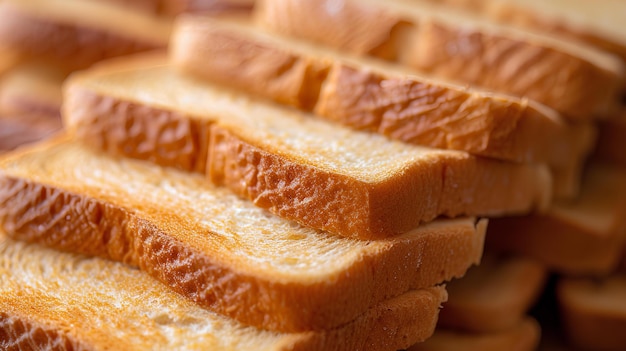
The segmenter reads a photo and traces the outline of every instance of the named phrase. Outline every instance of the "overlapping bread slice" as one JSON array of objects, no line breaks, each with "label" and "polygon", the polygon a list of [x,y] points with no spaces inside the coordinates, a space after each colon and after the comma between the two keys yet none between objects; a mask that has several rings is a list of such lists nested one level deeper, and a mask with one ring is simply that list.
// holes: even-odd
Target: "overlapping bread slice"
[{"label": "overlapping bread slice", "polygon": [[51,137],[62,129],[60,118],[49,118],[36,115],[13,115],[0,112],[0,153],[12,150],[22,145],[34,142]]},{"label": "overlapping bread slice", "polygon": [[518,96],[525,96],[551,107],[573,119],[584,120],[606,113],[618,93],[623,75],[623,67],[619,59],[587,46],[573,44],[547,35],[497,24],[462,13],[458,13],[416,2],[369,0],[349,0],[339,3],[330,3],[314,0],[262,0],[257,7],[257,16],[262,25],[281,33],[322,43],[358,54],[370,55],[395,60],[437,76],[477,85]]},{"label": "overlapping bread slice", "polygon": [[314,112],[320,116],[359,129],[374,131],[405,142],[439,148],[461,150],[478,155],[518,162],[548,163],[554,167],[566,167],[573,163],[579,163],[589,148],[574,127],[566,124],[556,112],[530,101],[454,85],[443,80],[434,80],[410,70],[344,54],[271,34],[248,22],[197,16],[182,17],[175,28],[170,49],[173,63],[185,72],[240,89],[278,102]]},{"label": "overlapping bread slice", "polygon": [[32,63],[23,63],[11,69],[0,77],[0,112],[13,115],[32,115],[39,116],[43,118],[60,119],[60,113],[62,101],[62,84],[67,74],[63,71],[42,63]]},{"label": "overlapping bread slice", "polygon": [[167,46],[171,25],[170,21],[134,11],[129,11],[121,6],[97,0],[69,0],[59,1],[37,0],[5,0],[0,3],[0,46],[18,52],[21,56],[46,60],[71,69],[83,68],[103,59]]},{"label": "overlapping bread slice", "polygon": [[10,235],[25,241],[45,244],[57,249],[108,258],[138,267],[202,306],[248,324],[271,330],[295,331],[331,329],[352,321],[376,303],[413,289],[426,288],[464,274],[469,266],[480,261],[486,223],[469,218],[436,221],[391,239],[364,241],[344,238],[302,227],[293,222],[283,220],[220,188],[211,187],[202,176],[160,167],[143,161],[113,158],[61,138],[8,156],[0,162],[0,223]]},{"label": "overlapping bread slice", "polygon": [[441,287],[412,291],[374,306],[356,320],[333,329],[290,334],[265,331],[241,324],[231,319],[203,309],[141,272],[119,263],[54,251],[40,246],[14,241],[0,234],[0,339],[0,347],[4,350],[77,350],[111,351],[142,350],[206,350],[223,351],[252,349],[257,350],[368,350],[395,351],[427,338],[433,331],[440,303],[445,300],[445,290]]},{"label": "overlapping bread slice", "polygon": [[530,256],[542,262],[552,270],[572,275],[589,274],[600,275],[608,273],[615,269],[620,259],[626,235],[626,171],[618,168],[594,163],[587,171],[580,198],[572,201],[557,202],[545,214],[526,217],[512,217],[495,219],[491,222],[486,244],[493,250],[515,252]]},{"label": "overlapping bread slice", "polygon": [[541,329],[536,320],[531,317],[527,317],[510,328],[501,331],[485,333],[475,333],[460,331],[441,329],[436,329],[435,333],[427,340],[411,347],[406,351],[455,351],[459,350],[470,351],[499,351],[503,350],[516,351],[531,351],[536,350],[538,345],[541,334]]},{"label": "overlapping bread slice", "polygon": [[344,236],[366,239],[393,236],[407,231],[438,216],[481,215],[497,215],[528,212],[545,206],[550,200],[551,182],[546,166],[509,163],[475,157],[463,152],[425,148],[388,140],[382,136],[350,130],[284,107],[257,101],[243,94],[177,74],[168,66],[123,69],[115,65],[75,76],[67,86],[63,114],[68,126],[80,139],[107,151],[191,170],[204,170],[205,164],[212,182],[228,186],[238,194],[279,215],[308,226],[329,231]]},{"label": "overlapping bread slice", "polygon": [[564,278],[558,282],[557,292],[564,329],[571,344],[581,350],[601,350],[614,351],[623,350],[626,343],[626,297],[626,277],[622,274],[599,279],[571,278]]},{"label": "overlapping bread slice", "polygon": [[502,331],[513,328],[523,320],[526,314],[536,301],[544,288],[544,284],[547,278],[547,269],[541,264],[531,259],[523,257],[501,257],[491,254],[485,256],[480,265],[469,270],[463,278],[451,282],[448,286],[449,298],[440,315],[438,328],[451,329],[477,333],[490,333]]},{"label": "overlapping bread slice", "polygon": [[[623,24],[626,17],[626,4],[620,0],[602,0],[591,2],[584,0],[552,0],[548,1],[540,0],[428,0],[434,3],[457,7],[466,11],[471,11],[494,19],[501,22],[532,28],[539,28],[546,32],[553,32],[583,41],[619,55],[626,61],[626,36],[623,30]],[[406,0],[410,1],[421,1],[419,0]]]}]

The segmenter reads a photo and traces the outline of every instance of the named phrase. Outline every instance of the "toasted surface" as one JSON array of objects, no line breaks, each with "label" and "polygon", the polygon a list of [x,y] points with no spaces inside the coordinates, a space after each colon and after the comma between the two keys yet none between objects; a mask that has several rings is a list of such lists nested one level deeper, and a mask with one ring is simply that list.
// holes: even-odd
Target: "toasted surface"
[{"label": "toasted surface", "polygon": [[335,329],[294,334],[270,332],[248,327],[230,319],[203,309],[140,272],[118,263],[59,252],[37,246],[13,241],[1,235],[0,240],[0,271],[4,283],[0,286],[0,346],[4,349],[139,350],[239,350],[245,349],[266,350],[345,350],[364,349],[393,351],[429,337],[433,330],[439,305],[445,298],[445,289],[438,287],[410,292],[379,304],[354,321]]},{"label": "toasted surface", "polygon": [[454,351],[460,350],[471,351],[499,351],[503,350],[518,351],[529,351],[536,350],[540,339],[541,329],[537,321],[531,317],[527,317],[508,329],[502,331],[487,333],[474,333],[449,330],[438,327],[432,337],[422,343],[419,343],[409,348],[407,351]]},{"label": "toasted surface", "polygon": [[62,100],[62,83],[65,78],[65,73],[55,68],[40,64],[22,64],[12,69],[3,75],[0,80],[0,111],[6,114],[20,115],[24,114],[44,116],[48,116],[52,118],[60,119],[60,112]]},{"label": "toasted surface", "polygon": [[[550,200],[551,182],[549,173],[544,166],[513,164],[478,158],[463,152],[431,149],[388,140],[381,136],[349,130],[279,106],[263,103],[227,89],[176,74],[169,66],[106,73],[102,70],[73,77],[66,91],[65,116],[68,126],[81,139],[111,152],[158,161],[163,153],[175,163],[181,155],[197,160],[206,149],[203,141],[210,135],[203,128],[211,128],[208,169],[212,182],[227,185],[241,195],[252,199],[256,204],[286,218],[298,221],[302,224],[346,236],[364,238],[385,237],[402,233],[438,216],[481,215],[501,215],[507,213],[521,213],[544,207]],[[190,166],[177,163],[180,168],[198,169],[197,164]]]},{"label": "toasted surface", "polygon": [[170,28],[170,21],[133,11],[128,11],[121,7],[101,1],[89,0],[71,0],[57,1],[35,0],[7,0],[0,3],[0,45],[16,51],[26,56],[50,60],[71,69],[83,68],[103,59],[167,46]]},{"label": "toasted surface", "polygon": [[626,153],[623,151],[626,150],[626,142],[624,138],[626,134],[626,107],[622,107],[620,112],[611,118],[601,121],[599,129],[598,141],[594,156],[599,159],[606,162],[612,163],[619,166],[626,166]]},{"label": "toasted surface", "polygon": [[486,255],[480,265],[469,270],[464,278],[452,281],[448,286],[449,299],[440,313],[439,327],[478,333],[484,333],[504,331],[515,327],[536,301],[544,287],[548,272],[543,265],[531,259],[520,257],[499,257]]},{"label": "toasted surface", "polygon": [[600,280],[565,278],[559,281],[557,291],[564,327],[570,341],[575,346],[584,350],[622,350],[626,344],[626,336],[624,332],[626,326],[626,277],[622,275],[617,275]]},{"label": "toasted surface", "polygon": [[545,104],[574,119],[588,119],[596,113],[605,113],[618,92],[623,74],[623,67],[619,60],[591,47],[581,47],[545,35],[480,20],[467,14],[455,13],[418,3],[405,4],[400,1],[347,1],[340,6],[326,6],[319,1],[267,0],[260,2],[258,17],[262,24],[279,32],[323,43],[359,54],[367,54],[394,59],[439,77],[444,77],[520,96],[525,96]]},{"label": "toasted surface", "polygon": [[[228,190],[211,187],[202,177],[137,161],[111,158],[73,143],[55,141],[7,157],[1,162],[0,195],[0,223],[12,235],[23,240],[42,243],[63,250],[104,257],[137,266],[201,305],[252,325],[281,330],[329,329],[351,321],[373,304],[413,289],[428,287],[464,274],[469,265],[480,261],[486,223],[467,219],[437,221],[393,239],[373,241],[362,241],[343,238],[306,228],[278,218],[233,195]],[[446,252],[456,252],[453,258]]]},{"label": "toasted surface", "polygon": [[624,231],[626,227],[626,172],[618,168],[594,163],[588,170],[584,179],[581,195],[577,200],[556,202],[546,214],[527,217],[495,219],[491,222],[487,242],[492,249],[522,253],[535,258],[553,270],[569,274],[605,274],[616,268],[624,241]]},{"label": "toasted surface", "polygon": [[405,142],[439,148],[461,150],[478,155],[519,162],[546,162],[559,167],[575,158],[582,159],[580,141],[556,112],[529,101],[454,85],[445,81],[432,80],[411,70],[385,65],[271,34],[247,22],[197,16],[188,16],[180,19],[173,34],[173,44],[170,49],[173,62],[184,71],[282,103],[313,111],[320,116],[359,129],[375,131]]}]

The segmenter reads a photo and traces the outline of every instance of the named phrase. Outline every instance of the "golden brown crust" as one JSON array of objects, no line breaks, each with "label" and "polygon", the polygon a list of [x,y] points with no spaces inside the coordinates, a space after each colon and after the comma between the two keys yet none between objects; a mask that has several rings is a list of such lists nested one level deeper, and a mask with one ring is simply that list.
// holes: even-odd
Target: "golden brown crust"
[{"label": "golden brown crust", "polygon": [[13,350],[15,346],[28,350],[41,350],[50,345],[53,350],[141,350],[170,349],[230,351],[252,348],[266,351],[307,350],[343,350],[364,349],[380,351],[401,349],[425,339],[432,334],[440,305],[447,297],[444,287],[434,287],[408,292],[400,296],[377,304],[352,321],[336,328],[298,333],[276,333],[245,326],[227,318],[205,310],[183,298],[142,273],[127,266],[95,258],[90,258],[58,252],[35,245],[18,242],[1,237],[0,248],[4,257],[1,268],[4,280],[0,290],[0,348]]},{"label": "golden brown crust", "polygon": [[518,162],[548,163],[557,168],[570,163],[582,163],[581,141],[553,111],[526,101],[431,81],[425,78],[412,75],[412,70],[404,70],[405,74],[380,68],[376,70],[370,61],[357,62],[348,56],[307,46],[295,47],[296,43],[253,28],[250,24],[224,20],[188,17],[179,22],[173,37],[172,56],[174,64],[190,74],[233,87],[280,103],[314,111],[317,115],[357,129],[374,131],[405,142],[439,148],[465,151],[477,155]]},{"label": "golden brown crust", "polygon": [[[604,275],[615,269],[621,256],[624,239],[623,231],[626,227],[626,212],[624,172],[616,169],[595,165],[588,172],[580,198],[573,201],[556,203],[546,214],[527,217],[512,217],[495,219],[491,221],[487,238],[487,246],[494,250],[521,253],[535,258],[548,266],[552,270],[571,275]],[[598,214],[603,217],[598,224]]]},{"label": "golden brown crust", "polygon": [[576,347],[583,350],[600,350],[615,351],[622,350],[626,342],[626,310],[623,298],[626,291],[626,278],[622,276],[613,276],[600,280],[564,278],[559,281],[557,287],[557,297],[559,301],[564,330],[571,344]]},{"label": "golden brown crust", "polygon": [[110,153],[150,161],[160,165],[189,171],[205,173],[211,121],[174,111],[169,111],[98,94],[78,88],[70,87],[71,92],[66,93],[64,107],[66,118],[73,120],[67,127],[84,143]]},{"label": "golden brown crust", "polygon": [[191,74],[207,77],[219,83],[244,89],[252,93],[273,98],[280,103],[310,110],[317,101],[319,91],[331,64],[330,60],[319,59],[314,57],[307,58],[280,48],[273,48],[243,37],[239,34],[217,26],[211,26],[211,20],[199,16],[201,27],[186,27],[184,22],[179,25],[173,36],[172,62]]},{"label": "golden brown crust", "polygon": [[586,60],[530,40],[521,40],[468,28],[457,28],[432,21],[421,21],[418,33],[417,44],[406,58],[406,64],[435,75],[473,84],[519,96],[525,96],[551,107],[572,119],[583,120],[606,114],[615,100],[620,87],[622,77],[605,70]]},{"label": "golden brown crust", "polygon": [[[626,60],[626,46],[623,41],[615,40],[601,33],[589,25],[581,25],[568,21],[566,13],[564,16],[554,16],[553,14],[543,13],[540,8],[533,8],[533,5],[527,6],[504,1],[447,0],[446,1],[438,0],[433,2],[450,6],[456,6],[465,10],[469,10],[487,16],[500,22],[535,29],[540,29],[547,33],[558,33],[558,35],[567,37],[574,40],[581,40],[589,44],[618,55],[624,60]],[[596,6],[604,6],[606,11],[610,11],[611,2],[605,4],[593,4]],[[581,12],[585,9],[577,9]]]},{"label": "golden brown crust", "polygon": [[430,221],[442,214],[451,217],[472,213],[497,215],[507,211],[527,211],[542,204],[546,195],[541,184],[550,178],[548,174],[532,166],[508,164],[470,157],[437,162],[433,161],[429,167],[421,163],[409,164],[402,173],[378,183],[367,183],[349,176],[323,170],[299,161],[290,159],[273,150],[260,148],[242,137],[234,127],[217,123],[212,126],[208,170],[210,179],[213,183],[226,186],[240,195],[253,201],[257,206],[268,209],[279,216],[297,221],[302,224],[346,236],[364,239],[382,238],[403,233],[421,223]]},{"label": "golden brown crust", "polygon": [[72,351],[88,351],[93,349],[88,347],[82,342],[77,340],[60,329],[32,321],[32,316],[17,315],[14,310],[7,314],[7,311],[0,311],[0,347],[4,350],[10,351],[31,350]]},{"label": "golden brown crust", "polygon": [[[574,119],[587,120],[608,112],[623,81],[620,65],[611,58],[611,70],[603,67],[603,63],[592,61],[568,49],[553,46],[553,38],[534,35],[516,36],[471,25],[465,26],[462,20],[457,23],[421,14],[418,8],[403,7],[378,1],[363,3],[348,0],[334,7],[331,2],[282,0],[266,0],[259,6],[258,21],[264,26],[280,33],[321,43],[356,54],[367,54],[401,62],[435,75],[519,96],[528,97],[545,104]],[[373,48],[387,48],[383,55],[379,55]],[[352,33],[351,37],[341,33]]]},{"label": "golden brown crust", "polygon": [[48,60],[59,66],[72,70],[84,68],[98,61],[108,58],[125,55],[137,52],[163,48],[168,44],[165,36],[160,43],[144,39],[120,35],[112,32],[65,22],[58,22],[51,19],[42,18],[28,13],[6,2],[0,9],[0,43],[4,46],[16,51],[25,57]]},{"label": "golden brown crust", "polygon": [[448,287],[449,299],[441,311],[438,326],[451,329],[479,333],[487,333],[504,331],[515,327],[536,301],[543,289],[548,273],[543,265],[530,259],[517,257],[498,257],[488,256],[483,258],[480,266],[474,267],[461,279],[452,281]]},{"label": "golden brown crust", "polygon": [[[161,93],[158,81],[166,80],[173,86],[172,101],[161,100],[160,106],[149,100],[140,103],[156,114],[178,111],[189,118],[184,111],[196,107],[178,103],[176,87],[188,87],[188,95],[184,99],[205,99],[210,90],[219,101],[215,110],[211,105],[197,106],[196,111],[206,120],[219,119],[220,127],[211,126],[211,138],[207,171],[216,183],[225,182],[242,195],[247,194],[261,207],[268,208],[283,216],[297,220],[303,224],[346,236],[362,238],[380,238],[403,233],[440,215],[453,217],[471,213],[483,215],[500,215],[506,213],[520,213],[545,208],[551,197],[551,178],[545,166],[514,164],[478,158],[465,153],[425,149],[391,142],[381,138],[334,127],[288,110],[250,100],[234,102],[248,98],[235,93],[222,92],[175,74],[167,66],[145,71],[135,71],[127,77],[136,81],[138,72],[150,75],[149,84],[143,94]],[[393,172],[383,172],[379,169],[355,168],[356,162],[364,164],[369,162],[369,156],[356,150],[356,140],[369,141],[407,155]],[[343,174],[342,165],[335,167],[336,159],[328,157],[335,149],[321,149],[328,133],[345,136],[345,145],[358,156]],[[142,155],[136,156],[144,159],[159,152],[159,141],[154,136],[138,133],[145,145],[152,146]],[[119,83],[114,80],[111,87],[100,92],[110,102],[141,98],[128,96],[112,97]],[[80,122],[74,115],[73,109],[67,108],[64,115],[70,126]],[[85,107],[82,99],[74,99],[69,92],[67,106]],[[312,151],[314,157],[322,157],[319,165],[298,155]],[[75,83],[76,91],[89,90],[89,76],[83,83]],[[313,133],[312,128],[317,132],[316,138],[302,139],[302,135]],[[115,119],[115,123],[125,127],[128,119]],[[86,116],[97,112],[86,111],[78,115]],[[263,127],[251,127],[258,120]],[[119,150],[125,154],[132,154],[133,150]],[[110,128],[105,128],[98,133],[107,133]],[[238,136],[232,136],[233,130],[240,132]],[[140,84],[130,90],[142,89]],[[121,117],[128,112],[120,109]],[[92,128],[90,123],[86,123],[84,128]],[[118,77],[124,82],[125,73]],[[260,133],[266,133],[267,137],[259,137]],[[285,143],[295,145],[282,148]],[[269,126],[278,122],[281,126]]]},{"label": "golden brown crust", "polygon": [[[18,239],[43,244],[61,250],[103,257],[137,266],[183,295],[203,306],[248,324],[274,330],[296,331],[330,329],[351,321],[372,305],[412,289],[427,287],[464,274],[469,265],[480,261],[486,223],[481,220],[476,227],[463,225],[437,227],[393,240],[371,244],[380,246],[376,251],[362,253],[361,258],[327,280],[298,282],[252,271],[223,254],[208,248],[202,249],[191,240],[176,239],[168,232],[189,231],[205,233],[206,229],[198,228],[184,220],[184,213],[179,215],[158,209],[158,204],[144,204],[144,210],[170,224],[169,228],[161,228],[150,219],[137,214],[135,209],[126,204],[104,200],[97,187],[79,186],[84,192],[78,193],[26,179],[4,176],[0,180],[0,222],[5,230]],[[219,234],[207,233],[207,246],[220,242]],[[455,257],[449,257],[442,252],[455,252]]]},{"label": "golden brown crust", "polygon": [[[355,128],[371,130],[405,142],[445,149],[462,150],[472,154],[519,162],[545,162],[556,165],[575,157],[578,141],[568,135],[568,127],[556,119],[549,118],[532,104],[518,100],[448,87],[410,77],[390,77],[363,69],[357,69],[337,62],[333,67],[320,97],[315,113]],[[565,144],[572,147],[561,147]]]},{"label": "golden brown crust", "polygon": [[270,1],[259,1],[255,10],[258,22],[263,26],[279,33],[301,38],[351,52],[358,55],[371,55],[391,60],[396,59],[398,49],[396,46],[404,43],[396,43],[396,39],[409,24],[399,16],[379,8],[353,1],[344,1],[340,2],[309,0],[274,0]]}]

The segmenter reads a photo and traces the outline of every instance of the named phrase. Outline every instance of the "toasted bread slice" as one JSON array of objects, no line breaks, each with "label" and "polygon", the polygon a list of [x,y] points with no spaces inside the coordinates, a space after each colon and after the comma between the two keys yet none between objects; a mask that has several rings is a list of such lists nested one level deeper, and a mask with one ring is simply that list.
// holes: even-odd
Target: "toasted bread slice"
[{"label": "toasted bread slice", "polygon": [[211,141],[207,169],[213,183],[226,185],[259,206],[304,225],[346,236],[364,239],[386,237],[405,232],[440,215],[501,215],[507,213],[521,213],[544,207],[550,201],[551,179],[546,166],[515,164],[479,158],[460,151],[437,150],[391,141],[381,136],[349,130],[283,107],[256,101],[242,94],[177,74],[168,66],[123,70],[116,66],[109,72],[105,68],[75,76],[67,86],[64,117],[68,126],[80,139],[108,151],[193,170],[203,170],[209,136]]},{"label": "toasted bread slice", "polygon": [[497,257],[487,255],[482,261],[480,266],[474,267],[468,271],[464,278],[452,281],[448,286],[449,298],[440,314],[439,327],[478,333],[485,333],[502,331],[512,328],[522,320],[524,316],[536,301],[543,289],[547,276],[547,269],[541,264],[528,258],[518,257]]},{"label": "toasted bread slice", "polygon": [[500,351],[504,350],[513,351],[535,351],[539,343],[541,333],[541,329],[536,320],[531,317],[527,317],[512,327],[502,331],[487,333],[474,333],[450,330],[438,327],[432,337],[422,343],[419,343],[406,350],[409,351],[456,351],[460,350],[469,351]]},{"label": "toasted bread slice", "polygon": [[162,0],[163,2],[164,12],[171,14],[188,13],[220,14],[224,13],[235,14],[250,14],[254,8],[255,0]]},{"label": "toasted bread slice", "polygon": [[61,66],[71,69],[83,68],[103,59],[167,46],[171,24],[169,20],[161,19],[135,11],[128,11],[122,7],[102,1],[92,0],[66,0],[62,1],[32,0],[5,0],[0,3],[0,47],[6,47],[28,57],[52,61]]},{"label": "toasted bread slice", "polygon": [[531,256],[542,262],[555,271],[573,275],[588,274],[606,274],[616,268],[622,251],[626,227],[626,172],[618,168],[597,164],[589,168],[585,177],[580,198],[573,201],[555,203],[546,214],[527,217],[495,219],[490,225],[487,241],[491,249],[516,252]]},{"label": "toasted bread slice", "polygon": [[464,274],[469,266],[480,261],[486,222],[464,219],[436,221],[393,239],[373,241],[359,241],[326,234],[280,219],[223,189],[210,186],[202,176],[159,167],[145,162],[123,159],[118,160],[87,149],[76,143],[67,143],[56,140],[4,158],[0,166],[0,222],[9,234],[26,241],[43,243],[58,249],[103,257],[137,266],[202,306],[249,324],[267,329],[290,331],[329,329],[348,323],[374,304],[412,289],[428,287]]},{"label": "toasted bread slice", "polygon": [[499,25],[461,13],[457,13],[415,2],[407,5],[401,1],[375,0],[348,0],[334,6],[315,0],[265,0],[259,2],[257,16],[262,25],[282,33],[319,42],[354,53],[371,55],[396,60],[439,77],[449,78],[518,96],[528,97],[553,108],[570,118],[581,120],[607,113],[619,91],[623,75],[623,66],[619,60],[592,47],[577,45],[542,34],[509,26]]},{"label": "toasted bread slice", "polygon": [[118,263],[59,252],[37,246],[13,241],[1,235],[0,240],[0,271],[3,281],[0,287],[0,347],[5,350],[216,350],[354,350],[361,349],[391,351],[407,347],[412,342],[423,341],[433,332],[440,303],[445,300],[445,290],[441,287],[412,291],[374,306],[354,321],[333,329],[292,334],[264,331],[247,326],[199,307],[141,272]]},{"label": "toasted bread slice", "polygon": [[395,139],[419,145],[466,151],[472,154],[519,162],[548,163],[552,166],[561,167],[582,158],[584,149],[581,145],[585,140],[578,137],[556,112],[533,102],[453,85],[444,81],[432,80],[411,70],[381,64],[371,60],[358,58],[280,37],[264,31],[248,22],[197,16],[182,17],[174,31],[171,49],[173,63],[184,71],[282,103],[313,111],[318,115],[357,129],[375,131]]},{"label": "toasted bread slice", "polygon": [[23,114],[60,119],[60,112],[62,100],[62,83],[66,76],[65,73],[53,67],[39,63],[32,63],[28,64],[21,64],[10,70],[1,77],[0,82],[0,111],[5,114],[14,115],[23,115]]},{"label": "toasted bread slice", "polygon": [[626,141],[624,136],[626,135],[626,106],[623,106],[620,112],[611,118],[600,122],[599,132],[597,145],[594,157],[603,161],[618,165],[619,166],[626,166]]},{"label": "toasted bread slice", "polygon": [[557,292],[564,328],[572,345],[583,350],[623,350],[626,343],[626,288],[626,276],[617,275],[600,280],[565,278],[559,281]]},{"label": "toasted bread slice", "polygon": [[620,0],[599,0],[592,3],[586,0],[486,0],[430,0],[431,2],[451,6],[455,6],[461,9],[483,15],[501,22],[532,28],[540,29],[546,32],[553,32],[586,42],[618,55],[626,61],[626,36],[623,30],[623,25],[626,18],[626,3]]},{"label": "toasted bread slice", "polygon": [[0,152],[10,151],[20,146],[51,137],[58,132],[62,127],[60,118],[50,118],[46,116],[34,115],[21,115],[17,116],[0,114]]}]

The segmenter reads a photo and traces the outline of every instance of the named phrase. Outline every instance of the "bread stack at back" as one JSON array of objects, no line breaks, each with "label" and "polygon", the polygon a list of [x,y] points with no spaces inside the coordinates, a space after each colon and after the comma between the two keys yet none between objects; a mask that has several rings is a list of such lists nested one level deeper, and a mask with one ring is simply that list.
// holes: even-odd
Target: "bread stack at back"
[{"label": "bread stack at back", "polygon": [[[501,1],[446,1],[446,7],[440,2],[410,0],[388,1],[309,1],[267,0],[259,3],[256,20],[265,28],[289,37],[302,39],[346,52],[403,64],[417,70],[412,74],[429,75],[435,79],[452,79],[459,84],[469,84],[474,91],[479,87],[534,100],[558,112],[565,125],[579,133],[571,139],[579,142],[578,153],[571,145],[567,148],[569,157],[578,157],[578,163],[571,161],[570,167],[552,168],[555,195],[558,200],[547,212],[527,217],[494,219],[488,234],[488,251],[519,253],[540,261],[552,271],[569,276],[603,276],[615,271],[623,253],[624,231],[623,188],[626,182],[623,171],[614,166],[592,163],[583,176],[583,162],[594,146],[596,123],[601,126],[597,155],[606,160],[619,161],[623,143],[619,99],[623,86],[623,61],[594,47],[599,47],[621,56],[624,40],[619,28],[624,16],[619,4],[605,1],[592,5],[580,3]],[[347,110],[355,111],[354,117],[346,123],[362,128],[376,129],[388,135],[395,136],[379,125],[392,125],[384,119],[401,115],[401,139],[409,142],[407,127],[415,116],[427,116],[425,105],[409,104],[396,97],[377,100],[368,94],[375,88],[357,90],[357,82],[366,82],[372,86],[396,86],[393,80],[371,78],[364,74],[351,76],[334,69],[321,89],[315,111],[330,111],[331,118],[336,119]],[[215,63],[201,64],[197,57],[185,57],[176,50],[191,42],[174,40],[174,59],[196,74],[222,75],[222,80],[246,84],[217,69],[202,68]],[[619,335],[613,327],[605,327],[602,336],[591,329],[584,335],[593,335],[581,343],[584,326],[571,333],[576,346],[594,349],[592,340],[602,338],[602,345],[620,349]],[[328,104],[324,100],[324,91],[334,91],[340,76],[351,85],[347,92],[334,95]],[[567,327],[586,320],[582,317],[572,318],[572,303],[563,303],[564,322]],[[188,25],[186,30],[190,38],[202,31],[210,31]],[[619,326],[625,314],[602,325]],[[619,309],[617,300],[607,298],[612,306]],[[261,92],[272,99],[272,88]],[[476,316],[473,326],[480,325],[480,317]],[[342,104],[337,102],[341,96],[348,96]],[[451,289],[450,306],[456,297]],[[543,134],[536,132],[536,140],[542,140]],[[597,309],[599,318],[607,318]],[[483,156],[500,157],[492,153]],[[464,284],[470,285],[470,275]]]},{"label": "bread stack at back", "polygon": [[[579,200],[585,217],[589,198],[600,198],[589,175],[578,198],[582,167],[596,140],[592,117],[608,112],[621,84],[621,64],[610,55],[561,40],[405,2],[359,1],[331,2],[268,0],[258,3],[252,19],[183,15],[174,23],[169,59],[158,53],[112,60],[71,76],[63,88],[63,120],[67,134],[0,159],[0,210],[3,293],[0,299],[0,346],[19,349],[237,349],[290,350],[505,349],[533,350],[541,333],[535,320],[525,315],[543,288],[550,262],[494,253],[520,250],[496,250],[462,280],[450,282],[482,259],[487,217],[526,215],[549,217],[563,205],[551,205],[553,196],[563,201]],[[88,20],[69,11],[49,10],[59,21],[44,20],[36,26],[65,33],[49,43],[72,50],[49,52],[36,35],[2,39],[23,53],[63,63],[63,52],[81,51],[69,69],[88,66],[103,58],[148,48],[141,44],[127,46],[128,38],[151,38],[165,47],[171,20],[150,15],[213,9],[211,2],[133,2],[145,12],[82,0],[77,7],[100,15]],[[31,0],[23,3],[8,1],[5,28],[34,26],[48,2]],[[610,232],[597,251],[621,242],[616,210],[596,224]],[[81,36],[111,39],[82,52]],[[225,1],[217,8],[248,9],[248,1]],[[121,22],[113,29],[105,19],[119,12]],[[620,256],[617,252],[597,265],[604,269]],[[617,200],[607,200],[606,209],[616,209]]]}]

